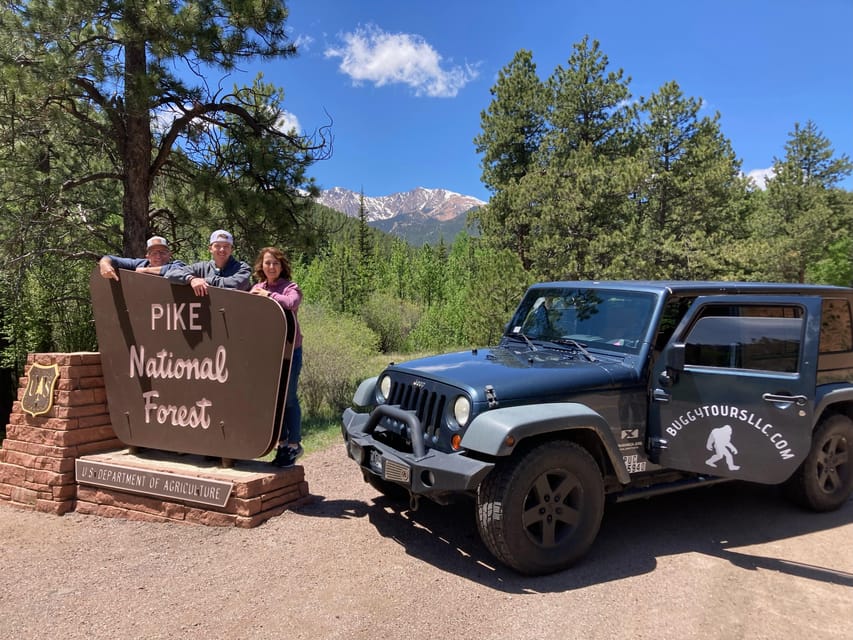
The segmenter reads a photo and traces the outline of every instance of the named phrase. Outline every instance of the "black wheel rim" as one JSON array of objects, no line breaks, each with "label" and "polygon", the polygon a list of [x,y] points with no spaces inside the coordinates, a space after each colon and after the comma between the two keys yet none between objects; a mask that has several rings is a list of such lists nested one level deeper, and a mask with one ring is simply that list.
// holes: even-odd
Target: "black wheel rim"
[{"label": "black wheel rim", "polygon": [[817,470],[818,484],[824,493],[831,494],[844,488],[849,472],[849,446],[846,438],[840,435],[834,435],[829,438],[821,449],[817,461]]},{"label": "black wheel rim", "polygon": [[557,547],[570,536],[575,529],[580,519],[583,502],[583,488],[578,479],[567,471],[558,469],[542,473],[532,485],[525,499],[522,515],[522,524],[527,537],[536,545],[543,548]]}]

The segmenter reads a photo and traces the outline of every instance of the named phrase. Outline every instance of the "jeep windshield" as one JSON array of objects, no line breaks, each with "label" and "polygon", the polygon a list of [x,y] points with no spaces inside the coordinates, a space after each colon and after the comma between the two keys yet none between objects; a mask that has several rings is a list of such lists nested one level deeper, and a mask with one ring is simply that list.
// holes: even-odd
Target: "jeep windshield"
[{"label": "jeep windshield", "polygon": [[649,293],[606,289],[553,287],[531,289],[521,302],[505,335],[515,340],[525,340],[532,344],[550,343],[562,347],[575,347],[581,349],[600,349],[637,354],[646,335],[655,304],[654,295]]}]

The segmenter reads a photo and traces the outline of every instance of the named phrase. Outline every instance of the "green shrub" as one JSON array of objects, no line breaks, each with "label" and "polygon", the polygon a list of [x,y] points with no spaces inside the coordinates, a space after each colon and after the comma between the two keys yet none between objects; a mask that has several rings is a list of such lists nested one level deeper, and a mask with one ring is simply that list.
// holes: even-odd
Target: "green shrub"
[{"label": "green shrub", "polygon": [[368,327],[379,336],[379,350],[384,353],[399,351],[403,348],[407,338],[418,321],[421,313],[417,305],[411,302],[397,298],[385,292],[377,291],[371,295],[361,310],[361,315]]},{"label": "green shrub", "polygon": [[300,400],[307,416],[337,416],[351,401],[353,393],[361,379],[370,375],[370,362],[378,353],[378,337],[361,319],[345,314],[338,313],[315,305],[304,304],[300,307],[299,320],[304,337],[303,352],[303,366],[299,383]]},{"label": "green shrub", "polygon": [[830,246],[826,252],[826,255],[808,268],[806,281],[810,282],[843,286],[851,286],[853,279],[853,239],[845,235]]},{"label": "green shrub", "polygon": [[408,351],[439,352],[448,350],[453,345],[457,345],[463,342],[459,337],[459,324],[457,308],[450,304],[431,306],[423,315],[408,337],[403,350]]}]

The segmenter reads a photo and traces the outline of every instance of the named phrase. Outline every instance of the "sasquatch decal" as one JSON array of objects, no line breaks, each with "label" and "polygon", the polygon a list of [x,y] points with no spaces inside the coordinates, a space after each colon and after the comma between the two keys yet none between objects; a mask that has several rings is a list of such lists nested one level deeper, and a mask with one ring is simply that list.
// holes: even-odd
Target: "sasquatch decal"
[{"label": "sasquatch decal", "polygon": [[707,440],[706,448],[715,453],[710,458],[706,460],[706,464],[711,467],[716,467],[716,463],[724,458],[729,470],[734,471],[741,469],[739,465],[734,464],[733,455],[739,453],[731,442],[732,432],[732,427],[727,424],[711,431]]}]

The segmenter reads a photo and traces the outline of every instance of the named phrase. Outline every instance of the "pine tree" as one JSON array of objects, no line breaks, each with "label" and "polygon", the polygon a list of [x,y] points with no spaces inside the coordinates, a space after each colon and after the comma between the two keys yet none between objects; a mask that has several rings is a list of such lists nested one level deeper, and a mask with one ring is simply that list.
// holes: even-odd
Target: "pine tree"
[{"label": "pine tree", "polygon": [[513,199],[513,191],[521,179],[529,172],[535,170],[534,156],[540,145],[545,131],[546,92],[537,74],[531,51],[519,50],[510,64],[499,72],[497,83],[490,91],[493,99],[487,110],[481,113],[482,132],[475,139],[476,151],[481,154],[482,182],[492,193],[489,204],[481,208],[473,215],[485,235],[496,247],[511,248],[528,268],[531,264],[527,256],[530,226],[525,218],[524,207],[518,207]]},{"label": "pine tree", "polygon": [[375,263],[374,247],[368,224],[367,213],[364,202],[364,194],[362,189],[360,196],[359,206],[357,248],[357,259],[358,263],[356,284],[354,294],[361,303],[366,300],[374,289]]},{"label": "pine tree", "polygon": [[610,258],[607,239],[613,231],[621,226],[627,193],[631,190],[638,173],[628,134],[634,117],[633,108],[629,105],[630,91],[622,70],[608,71],[609,61],[596,42],[587,37],[575,45],[566,67],[558,67],[548,80],[549,95],[548,128],[535,155],[537,170],[528,172],[520,181],[513,194],[514,201],[529,226],[531,239],[528,262],[532,271],[542,278],[597,278]]},{"label": "pine tree", "polygon": [[[117,4],[86,0],[33,0],[21,3],[5,3],[0,18],[3,34],[0,63],[6,90],[0,109],[7,115],[15,108],[31,113],[44,112],[44,126],[73,125],[61,133],[86,144],[95,161],[88,168],[83,161],[76,163],[77,173],[63,175],[55,197],[74,206],[84,206],[86,195],[73,196],[93,184],[105,184],[122,194],[123,251],[128,255],[143,255],[145,237],[151,230],[151,195],[159,178],[190,179],[206,168],[218,180],[243,172],[267,179],[276,169],[269,163],[284,146],[289,152],[283,157],[296,168],[289,178],[302,179],[301,169],[326,151],[325,139],[313,140],[282,129],[281,92],[259,82],[226,92],[208,77],[216,71],[229,73],[246,59],[286,59],[297,52],[285,33],[287,10],[283,2],[248,0],[238,6],[225,1],[152,3],[135,0]],[[241,165],[217,155],[218,149],[242,154]],[[278,173],[288,173],[279,160]],[[264,157],[267,166],[255,166]]]},{"label": "pine tree", "polygon": [[796,122],[785,146],[785,158],[774,158],[774,176],[767,181],[767,208],[761,211],[755,225],[757,233],[764,234],[762,259],[776,278],[788,281],[804,282],[808,271],[825,259],[833,247],[838,256],[838,248],[846,246],[845,239],[850,238],[851,214],[849,200],[842,197],[834,187],[853,171],[853,164],[846,155],[836,156],[830,142],[819,130],[814,122],[808,121],[803,128]]},{"label": "pine tree", "polygon": [[746,236],[744,216],[747,184],[740,171],[740,164],[730,144],[719,128],[719,114],[701,116],[702,100],[685,96],[676,82],[668,82],[648,98],[640,101],[642,123],[637,135],[639,155],[645,162],[644,176],[630,200],[629,215],[625,225],[616,235],[624,250],[619,252],[621,269],[645,278],[711,279],[725,276],[730,267],[724,256],[724,248]]}]

